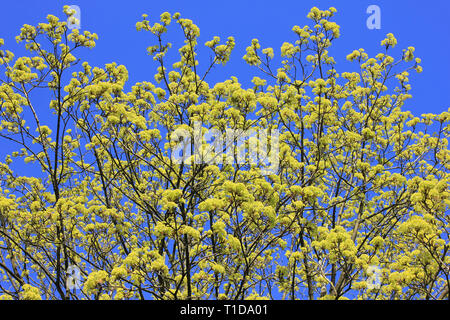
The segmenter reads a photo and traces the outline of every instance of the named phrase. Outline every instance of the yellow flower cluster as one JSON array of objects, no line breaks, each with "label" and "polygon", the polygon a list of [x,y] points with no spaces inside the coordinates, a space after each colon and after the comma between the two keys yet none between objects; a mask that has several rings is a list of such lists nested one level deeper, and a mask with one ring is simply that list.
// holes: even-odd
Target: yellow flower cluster
[{"label": "yellow flower cluster", "polygon": [[386,49],[390,47],[395,47],[397,43],[397,40],[392,33],[388,33],[385,39],[381,41],[381,45],[386,47]]},{"label": "yellow flower cluster", "polygon": [[28,284],[24,284],[23,287],[23,291],[21,294],[20,298],[23,300],[42,300],[42,298],[40,294],[40,290],[39,289]]}]

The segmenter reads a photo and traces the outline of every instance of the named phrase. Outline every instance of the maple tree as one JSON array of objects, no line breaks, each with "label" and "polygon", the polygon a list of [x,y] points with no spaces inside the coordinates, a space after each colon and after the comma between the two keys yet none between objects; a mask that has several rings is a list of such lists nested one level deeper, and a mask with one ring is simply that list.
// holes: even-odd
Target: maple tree
[{"label": "maple tree", "polygon": [[[251,88],[243,88],[237,77],[210,85],[206,78],[216,65],[228,63],[235,44],[233,36],[223,41],[218,36],[205,43],[212,55],[200,69],[197,57],[200,29],[190,20],[165,12],[152,24],[147,15],[135,25],[138,31],[151,33],[156,41],[146,50],[158,65],[154,80],[136,83],[127,91],[127,67],[114,63],[98,68],[76,58],[75,51],[96,46],[97,34],[68,28],[67,23],[52,15],[36,26],[24,25],[17,38],[30,53],[17,59],[0,38],[0,63],[3,73],[0,79],[0,140],[17,148],[0,163],[0,299],[445,299],[449,298],[449,158],[448,141],[450,113],[415,115],[401,107],[410,96],[409,72],[422,70],[411,46],[398,53],[395,38],[391,33],[381,43],[382,52],[371,58],[363,49],[352,51],[346,58],[357,66],[357,72],[337,72],[335,59],[327,51],[340,34],[340,27],[332,20],[337,9],[320,10],[314,7],[309,13],[310,25],[292,27],[296,41],[282,43],[280,65],[274,64],[274,48],[262,48],[258,39],[251,40],[243,59],[259,70]],[[192,134],[194,122],[200,122],[204,130],[279,131],[278,148],[267,151],[278,159],[277,170],[268,173],[248,157],[243,163],[174,161],[173,150],[181,142],[171,134],[180,128]],[[165,38],[167,28],[176,22],[185,40],[178,48],[179,61],[170,61],[166,55],[173,47]],[[71,288],[68,269],[80,270],[81,288]],[[14,166],[22,161],[36,170],[35,176],[22,175]],[[45,91],[50,98],[48,106],[32,98],[35,91]],[[371,267],[379,268],[378,285],[371,286]],[[215,150],[214,157],[222,157],[220,150]],[[201,140],[203,148],[213,143]]]}]

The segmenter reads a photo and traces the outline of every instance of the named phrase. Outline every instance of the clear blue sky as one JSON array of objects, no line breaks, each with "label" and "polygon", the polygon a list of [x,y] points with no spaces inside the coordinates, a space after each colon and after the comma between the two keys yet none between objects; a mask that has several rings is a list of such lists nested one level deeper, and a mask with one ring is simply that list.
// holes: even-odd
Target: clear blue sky
[{"label": "clear blue sky", "polygon": [[[97,33],[99,37],[96,48],[79,50],[77,56],[95,66],[102,66],[113,61],[126,66],[130,75],[129,85],[141,81],[153,81],[156,65],[146,53],[146,48],[155,43],[150,34],[136,31],[135,24],[144,12],[149,14],[149,21],[156,21],[163,11],[180,12],[183,17],[192,19],[201,30],[200,45],[217,35],[224,39],[234,35],[237,45],[226,67],[218,67],[208,81],[222,81],[235,74],[245,85],[255,75],[262,76],[257,70],[246,65],[242,58],[252,38],[259,38],[262,47],[274,47],[276,56],[283,41],[295,41],[291,28],[295,25],[303,26],[311,21],[305,17],[313,5],[325,10],[333,5],[338,11],[334,19],[341,27],[341,38],[334,42],[332,54],[337,62],[337,72],[348,71],[349,64],[344,58],[355,49],[364,48],[371,57],[381,51],[380,42],[387,33],[393,33],[398,38],[397,54],[401,55],[402,49],[412,45],[416,48],[415,55],[422,59],[423,73],[411,72],[412,97],[403,107],[416,115],[446,111],[450,106],[450,56],[450,0],[414,0],[334,0],[284,0],[270,1],[226,0],[222,1],[202,0],[165,0],[159,1],[143,0],[135,1],[73,0],[67,1],[55,0],[45,1],[27,0],[1,1],[0,10],[0,38],[5,39],[5,48],[14,52],[18,56],[26,54],[22,44],[16,44],[15,37],[24,23],[34,25],[45,20],[46,14],[54,14],[64,19],[63,5],[78,5],[81,9],[81,29]],[[370,30],[366,27],[367,7],[373,4],[381,8],[381,30]],[[1,161],[9,147],[17,151],[17,147],[2,145],[0,155]],[[199,61],[209,61],[207,50],[200,51]],[[33,174],[29,166],[23,166],[21,174]]]},{"label": "clear blue sky", "polygon": [[[348,0],[324,1],[303,0],[251,1],[244,0],[210,1],[183,0],[147,1],[102,1],[98,0],[68,1],[55,0],[47,1],[18,0],[3,2],[0,7],[0,37],[5,39],[6,47],[19,55],[24,53],[14,39],[22,24],[36,24],[45,20],[46,15],[50,13],[63,18],[62,7],[66,4],[78,5],[81,9],[81,29],[96,32],[99,36],[96,49],[79,51],[78,56],[95,66],[102,66],[113,61],[126,66],[130,74],[130,84],[139,81],[148,80],[153,81],[153,76],[156,66],[151,58],[146,55],[146,49],[153,41],[149,34],[135,31],[135,24],[144,12],[149,14],[149,19],[155,21],[163,11],[173,13],[178,11],[186,18],[192,19],[199,27],[201,31],[200,44],[217,35],[224,39],[231,34],[236,38],[236,46],[229,64],[224,68],[219,66],[208,81],[221,81],[235,74],[245,85],[257,73],[256,69],[248,67],[242,59],[246,49],[252,38],[259,38],[263,47],[273,47],[279,55],[279,48],[284,41],[295,41],[291,29],[293,25],[304,25],[310,21],[305,16],[313,5],[323,9],[333,6],[338,10],[335,20],[341,27],[341,38],[336,41],[332,52],[336,59],[338,72],[346,71],[345,56],[355,49],[363,48],[373,57],[380,49],[379,43],[387,33],[392,32],[398,39],[397,53],[401,55],[401,49],[411,46],[416,47],[416,56],[422,58],[423,73],[419,74],[412,72],[411,77],[413,99],[408,101],[404,108],[416,115],[427,112],[439,113],[449,108],[450,77],[450,36],[450,1],[445,0],[413,1]],[[366,26],[367,15],[366,10],[370,4],[378,5],[381,10],[381,30],[369,30]],[[198,58],[210,61],[206,48]]]}]

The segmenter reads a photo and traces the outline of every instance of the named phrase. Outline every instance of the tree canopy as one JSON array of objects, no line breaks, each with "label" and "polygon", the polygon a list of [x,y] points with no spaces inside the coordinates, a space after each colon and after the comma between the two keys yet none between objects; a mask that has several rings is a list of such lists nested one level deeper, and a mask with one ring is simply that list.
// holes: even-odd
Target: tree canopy
[{"label": "tree canopy", "polygon": [[[403,106],[410,97],[409,72],[421,72],[420,59],[415,57],[413,46],[398,51],[394,35],[389,33],[380,45],[380,53],[371,58],[363,49],[349,49],[348,60],[353,62],[355,72],[339,71],[329,49],[342,32],[333,19],[337,9],[321,10],[315,7],[308,13],[309,25],[292,27],[294,41],[282,43],[280,54],[281,63],[276,63],[274,48],[262,48],[258,39],[252,39],[243,58],[255,71],[251,86],[245,88],[236,75],[223,82],[207,83],[209,73],[228,62],[236,44],[233,36],[223,40],[217,36],[203,44],[210,50],[210,59],[198,60],[200,29],[191,20],[164,11],[156,22],[144,15],[135,28],[152,36],[152,44],[146,49],[158,67],[153,79],[129,85],[127,68],[114,62],[97,68],[75,57],[78,50],[95,47],[97,34],[68,28],[67,23],[52,15],[36,26],[24,25],[16,39],[28,50],[29,56],[15,57],[0,38],[0,140],[16,149],[0,162],[0,299],[445,299],[449,298],[449,155],[448,142],[450,113],[414,115]],[[277,162],[271,171],[261,162],[253,159],[249,142],[237,147],[231,139],[225,152],[220,148],[209,148],[219,139],[200,138],[200,149],[210,156],[210,161],[191,161],[196,155],[185,149],[181,161],[173,154],[182,139],[173,134],[181,129],[194,136],[194,123],[200,123],[202,132],[260,132],[258,146],[267,143],[266,154]],[[167,40],[167,28],[177,28],[185,40],[177,47]],[[32,176],[21,174],[24,162],[34,171]],[[171,60],[167,53],[178,47],[179,59]],[[193,152],[194,140],[184,140]],[[239,151],[246,156],[237,161]],[[74,13],[65,7],[68,17]]]}]

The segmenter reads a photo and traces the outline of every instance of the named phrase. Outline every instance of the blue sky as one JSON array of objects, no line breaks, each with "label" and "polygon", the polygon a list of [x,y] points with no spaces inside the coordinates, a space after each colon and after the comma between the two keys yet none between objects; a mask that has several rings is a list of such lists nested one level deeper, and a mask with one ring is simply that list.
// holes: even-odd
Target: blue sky
[{"label": "blue sky", "polygon": [[[253,76],[263,76],[256,69],[248,66],[241,57],[253,38],[259,38],[262,47],[273,47],[277,56],[283,42],[296,40],[291,28],[296,24],[302,27],[310,22],[306,16],[311,7],[316,6],[323,10],[333,6],[338,10],[334,20],[341,26],[341,37],[334,42],[331,52],[337,62],[336,69],[341,73],[353,67],[344,58],[355,49],[364,48],[371,57],[381,51],[380,41],[389,33],[393,33],[399,42],[394,51],[397,57],[401,55],[402,49],[412,45],[416,48],[415,55],[422,59],[423,73],[411,72],[412,97],[403,107],[418,116],[423,113],[440,113],[450,108],[450,61],[449,57],[450,47],[449,37],[450,33],[450,1],[420,1],[342,0],[330,1],[326,0],[256,1],[239,0],[213,1],[202,0],[128,1],[73,0],[67,1],[55,0],[45,1],[19,0],[2,2],[0,9],[0,38],[5,39],[5,48],[15,53],[16,57],[27,54],[23,48],[23,44],[16,44],[15,37],[24,23],[33,25],[45,21],[46,14],[53,14],[63,18],[62,7],[66,5],[78,5],[81,10],[81,29],[97,33],[99,37],[96,48],[77,51],[78,57],[94,66],[102,66],[113,61],[126,66],[130,77],[128,86],[141,81],[152,81],[157,66],[146,52],[146,48],[156,43],[149,33],[136,32],[135,25],[143,13],[149,14],[149,21],[156,21],[163,11],[180,12],[183,17],[191,19],[200,27],[200,45],[218,35],[224,40],[229,36],[235,36],[236,46],[229,63],[224,67],[219,66],[207,80],[212,83],[224,80],[235,74],[244,85],[249,85]],[[365,12],[369,5],[378,5],[381,10],[381,30],[369,30],[365,24],[369,15]],[[199,52],[199,60],[210,61],[206,48]],[[32,169],[23,165],[21,174],[31,173]],[[177,37],[177,28],[173,27],[169,34]],[[1,158],[10,146],[2,147]]]},{"label": "blue sky", "polygon": [[[78,56],[94,66],[102,66],[113,61],[126,66],[130,74],[129,86],[138,81],[152,81],[156,66],[153,61],[146,53],[146,48],[155,41],[148,33],[136,32],[135,25],[143,13],[149,14],[149,19],[155,21],[163,11],[180,12],[183,17],[192,19],[201,29],[200,45],[217,35],[224,40],[230,35],[236,38],[236,46],[227,67],[218,67],[207,80],[211,82],[222,81],[234,74],[247,85],[254,75],[259,75],[256,69],[246,65],[242,58],[252,38],[259,38],[262,47],[272,47],[279,55],[279,48],[284,41],[295,41],[291,28],[295,25],[303,26],[310,21],[305,17],[311,7],[316,6],[323,9],[333,6],[338,10],[335,20],[341,27],[341,38],[335,41],[331,51],[337,62],[337,68],[340,73],[351,68],[345,60],[345,56],[355,49],[364,48],[370,56],[376,55],[381,49],[380,42],[387,33],[391,32],[398,38],[397,54],[401,56],[401,49],[411,46],[416,47],[415,56],[422,58],[423,73],[419,74],[411,71],[412,99],[407,102],[404,108],[416,115],[429,112],[439,113],[448,109],[450,105],[448,95],[450,88],[449,74],[450,68],[449,50],[450,20],[448,14],[450,7],[450,1],[443,0],[417,1],[382,1],[378,0],[362,1],[339,0],[335,1],[292,0],[264,1],[248,1],[244,0],[210,1],[200,0],[184,1],[179,0],[153,1],[101,1],[97,0],[81,1],[72,0],[68,1],[26,1],[25,0],[3,2],[0,9],[0,37],[5,39],[6,47],[18,56],[25,53],[21,44],[17,45],[14,39],[23,24],[36,24],[45,20],[46,15],[50,13],[63,18],[62,7],[66,4],[78,5],[81,10],[81,29],[98,33],[99,39],[95,49],[78,51]],[[381,8],[381,30],[369,30],[366,26],[366,21],[369,16],[366,12],[367,7],[374,4]],[[209,61],[208,51],[201,49],[199,60]],[[172,35],[176,35],[177,28],[172,28]]]}]

